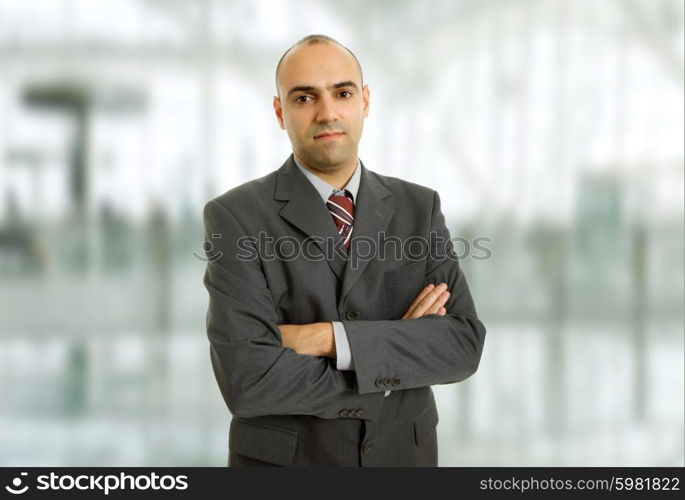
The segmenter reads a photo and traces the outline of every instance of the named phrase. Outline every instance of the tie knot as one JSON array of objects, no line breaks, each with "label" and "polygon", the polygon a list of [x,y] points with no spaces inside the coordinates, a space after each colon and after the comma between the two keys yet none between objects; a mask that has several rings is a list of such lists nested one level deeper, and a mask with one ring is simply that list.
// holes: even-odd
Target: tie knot
[{"label": "tie knot", "polygon": [[334,194],[330,195],[326,204],[337,223],[340,223],[348,225],[352,225],[354,221],[354,204],[351,198],[351,194],[346,190],[344,196]]}]

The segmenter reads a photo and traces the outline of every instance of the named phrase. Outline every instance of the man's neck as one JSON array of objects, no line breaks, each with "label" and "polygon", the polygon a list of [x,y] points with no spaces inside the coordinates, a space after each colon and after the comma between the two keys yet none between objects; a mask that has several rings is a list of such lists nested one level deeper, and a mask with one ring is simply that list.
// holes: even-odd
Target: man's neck
[{"label": "man's neck", "polygon": [[310,166],[294,153],[294,155],[300,165],[330,185],[339,190],[342,190],[350,180],[353,175],[358,164],[358,158],[356,156],[350,161],[334,170],[328,172],[320,170]]}]

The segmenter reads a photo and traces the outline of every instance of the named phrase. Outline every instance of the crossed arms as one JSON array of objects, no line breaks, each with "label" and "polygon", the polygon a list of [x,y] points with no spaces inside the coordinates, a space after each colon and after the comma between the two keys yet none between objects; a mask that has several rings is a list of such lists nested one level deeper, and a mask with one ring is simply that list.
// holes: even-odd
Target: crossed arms
[{"label": "crossed arms", "polygon": [[[280,330],[283,348],[290,348],[303,355],[323,356],[335,359],[337,355],[332,322],[318,322],[306,324],[285,324],[277,325]],[[414,319],[433,314],[444,316],[447,312],[444,306],[450,295],[446,283],[441,283],[437,287],[433,284],[429,284],[418,294],[401,319]]]},{"label": "crossed arms", "polygon": [[[401,381],[393,391],[461,381],[474,373],[478,367],[486,330],[477,317],[466,281],[456,261],[448,259],[427,262],[426,276],[429,281],[447,285],[446,289],[425,287],[400,320],[343,321],[355,364],[355,372],[336,370],[334,347],[330,323],[313,323],[306,325],[278,325],[276,310],[259,261],[238,260],[236,241],[247,234],[229,207],[214,200],[207,203],[204,212],[206,236],[221,234],[221,238],[213,240],[222,257],[208,262],[204,282],[209,294],[207,328],[212,366],[223,397],[231,413],[238,417],[253,417],[265,415],[311,415],[328,419],[338,418],[340,408],[364,408],[361,418],[373,420],[380,410],[386,387],[379,387],[376,382],[380,376],[392,376]],[[446,237],[442,241],[450,242],[436,192],[430,229]]]}]

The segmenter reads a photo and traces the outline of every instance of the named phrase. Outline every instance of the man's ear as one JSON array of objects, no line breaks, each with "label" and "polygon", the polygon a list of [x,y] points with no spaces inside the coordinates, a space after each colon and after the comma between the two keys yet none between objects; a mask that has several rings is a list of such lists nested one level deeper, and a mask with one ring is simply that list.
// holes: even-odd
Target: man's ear
[{"label": "man's ear", "polygon": [[362,91],[362,95],[364,104],[363,113],[364,118],[368,117],[369,112],[370,100],[370,91],[368,87],[368,85],[364,85]]},{"label": "man's ear", "polygon": [[277,120],[281,128],[285,130],[285,127],[282,114],[283,112],[280,102],[280,101],[278,97],[274,96],[273,101],[273,105]]}]

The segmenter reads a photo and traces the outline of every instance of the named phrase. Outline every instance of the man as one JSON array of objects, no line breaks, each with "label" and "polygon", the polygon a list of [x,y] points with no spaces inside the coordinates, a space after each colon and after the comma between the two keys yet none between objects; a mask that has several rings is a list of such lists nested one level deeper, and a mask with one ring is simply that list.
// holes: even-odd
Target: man
[{"label": "man", "polygon": [[208,202],[204,209],[208,262],[204,281],[210,296],[207,325],[212,364],[221,392],[233,417],[229,435],[229,466],[437,466],[437,414],[431,385],[461,382],[478,368],[486,330],[477,317],[468,286],[454,254],[436,191],[369,171],[358,159],[358,145],[369,108],[369,92],[356,57],[338,42],[324,35],[312,35],[293,45],[280,60],[276,73],[277,96],[272,100],[277,120],[290,137],[293,153],[277,171],[229,191]]}]

